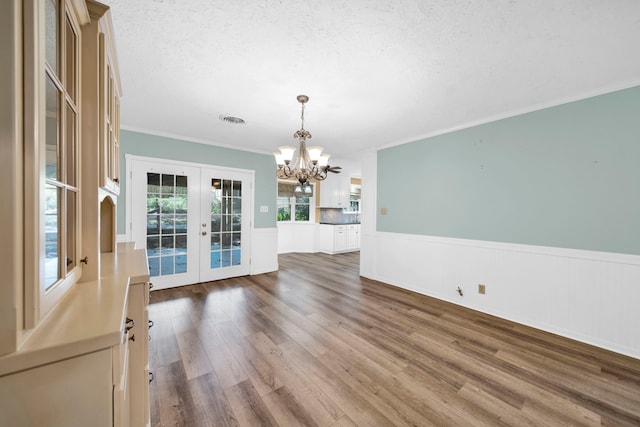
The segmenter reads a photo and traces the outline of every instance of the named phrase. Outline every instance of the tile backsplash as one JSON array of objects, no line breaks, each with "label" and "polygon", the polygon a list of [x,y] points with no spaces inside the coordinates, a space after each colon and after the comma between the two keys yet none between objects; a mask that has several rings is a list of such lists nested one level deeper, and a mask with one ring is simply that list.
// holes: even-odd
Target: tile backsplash
[{"label": "tile backsplash", "polygon": [[346,212],[341,208],[320,208],[320,223],[360,223],[360,217],[359,213],[353,212]]}]

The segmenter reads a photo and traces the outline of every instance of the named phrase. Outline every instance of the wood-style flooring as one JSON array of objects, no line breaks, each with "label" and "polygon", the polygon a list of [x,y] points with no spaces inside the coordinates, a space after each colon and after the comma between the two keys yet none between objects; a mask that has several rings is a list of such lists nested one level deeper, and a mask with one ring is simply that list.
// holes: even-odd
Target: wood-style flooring
[{"label": "wood-style flooring", "polygon": [[152,292],[149,312],[154,325],[150,332],[150,366],[156,379],[150,384],[152,426],[432,426],[551,426],[584,425],[640,426],[640,361],[360,277],[358,252],[338,255],[310,254],[288,254],[279,256],[280,271]]}]

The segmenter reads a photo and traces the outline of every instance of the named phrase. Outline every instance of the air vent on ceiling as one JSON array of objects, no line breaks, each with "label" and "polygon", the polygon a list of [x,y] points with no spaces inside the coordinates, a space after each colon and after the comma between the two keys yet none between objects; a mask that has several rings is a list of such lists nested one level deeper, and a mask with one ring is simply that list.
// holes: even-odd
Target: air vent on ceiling
[{"label": "air vent on ceiling", "polygon": [[244,119],[237,117],[232,116],[228,116],[223,114],[219,116],[219,119],[226,122],[234,124],[244,124],[246,123]]}]

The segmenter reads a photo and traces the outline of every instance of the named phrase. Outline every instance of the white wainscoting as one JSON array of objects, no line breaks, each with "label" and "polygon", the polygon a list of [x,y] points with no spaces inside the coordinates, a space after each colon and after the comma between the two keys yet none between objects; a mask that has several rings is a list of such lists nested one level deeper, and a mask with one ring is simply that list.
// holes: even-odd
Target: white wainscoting
[{"label": "white wainscoting", "polygon": [[314,223],[293,223],[279,222],[277,225],[278,234],[277,245],[277,254],[294,252],[301,253],[312,253],[317,251],[316,242],[317,225]]},{"label": "white wainscoting", "polygon": [[[513,244],[378,232],[363,236],[361,255],[367,259],[361,265],[361,274],[367,277],[580,341],[640,359],[640,256]],[[486,284],[486,295],[478,294],[478,284]],[[463,297],[457,291],[458,286],[463,290]]]},{"label": "white wainscoting", "polygon": [[254,228],[252,231],[251,254],[251,275],[261,274],[278,270],[278,228]]}]

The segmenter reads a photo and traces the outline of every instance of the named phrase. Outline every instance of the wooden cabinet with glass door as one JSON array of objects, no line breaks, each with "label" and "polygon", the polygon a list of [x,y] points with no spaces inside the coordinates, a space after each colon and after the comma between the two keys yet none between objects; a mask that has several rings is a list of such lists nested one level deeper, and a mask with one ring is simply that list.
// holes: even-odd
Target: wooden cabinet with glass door
[{"label": "wooden cabinet with glass door", "polygon": [[88,0],[86,4],[92,22],[83,26],[82,40],[83,48],[83,98],[88,107],[83,110],[84,118],[83,137],[90,151],[86,154],[83,163],[89,161],[96,166],[94,170],[99,172],[97,186],[112,195],[119,195],[119,146],[120,106],[119,99],[122,93],[114,45],[109,8],[98,2]]},{"label": "wooden cabinet with glass door", "polygon": [[118,75],[115,69],[115,62],[113,59],[113,51],[108,47],[112,44],[106,44],[103,35],[100,38],[100,53],[101,73],[100,82],[105,86],[101,88],[101,104],[104,109],[104,113],[100,116],[105,119],[101,131],[103,134],[100,142],[101,158],[100,167],[101,187],[115,194],[119,194],[119,176],[120,172],[119,161],[120,149],[119,151],[120,133],[120,104],[119,100],[121,91]]}]

